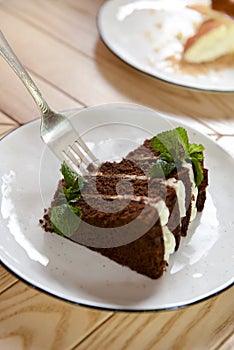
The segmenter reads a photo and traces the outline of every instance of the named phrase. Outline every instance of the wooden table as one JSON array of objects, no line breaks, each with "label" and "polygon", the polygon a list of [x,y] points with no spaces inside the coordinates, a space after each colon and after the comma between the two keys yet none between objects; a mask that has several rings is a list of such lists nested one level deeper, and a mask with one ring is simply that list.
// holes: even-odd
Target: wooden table
[{"label": "wooden table", "polygon": [[[143,104],[163,112],[175,115],[185,122],[209,135],[234,156],[234,93],[210,93],[173,86],[138,72],[120,60],[107,49],[99,37],[96,24],[96,16],[103,0],[1,0],[0,5],[0,26],[22,61],[54,109],[60,110],[83,106],[90,106],[108,102],[131,102]],[[122,313],[96,310],[72,305],[37,291],[22,282],[0,266],[0,350],[39,349],[66,349],[135,349],[197,349],[234,349],[234,287],[208,300],[184,309],[164,312],[134,313]],[[0,58],[0,137],[27,122],[38,117],[38,111],[28,93],[4,61]]]}]

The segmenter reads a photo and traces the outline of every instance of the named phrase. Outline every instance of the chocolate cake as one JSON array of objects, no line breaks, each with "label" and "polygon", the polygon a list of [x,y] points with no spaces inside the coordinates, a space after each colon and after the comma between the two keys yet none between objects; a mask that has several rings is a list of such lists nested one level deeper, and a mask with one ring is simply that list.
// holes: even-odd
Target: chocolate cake
[{"label": "chocolate cake", "polygon": [[[168,264],[170,254],[179,248],[181,237],[187,235],[189,223],[194,219],[197,211],[202,211],[206,197],[206,189],[208,182],[208,173],[204,166],[202,145],[188,144],[186,131],[180,127],[171,131],[159,134],[150,140],[146,140],[141,146],[131,152],[119,162],[104,162],[96,172],[91,170],[81,178],[64,163],[61,168],[63,177],[59,184],[50,208],[46,210],[43,219],[39,221],[46,231],[55,232],[71,240],[105,256],[112,260],[137,272],[153,279],[160,278]],[[171,142],[164,141],[169,138]]]}]

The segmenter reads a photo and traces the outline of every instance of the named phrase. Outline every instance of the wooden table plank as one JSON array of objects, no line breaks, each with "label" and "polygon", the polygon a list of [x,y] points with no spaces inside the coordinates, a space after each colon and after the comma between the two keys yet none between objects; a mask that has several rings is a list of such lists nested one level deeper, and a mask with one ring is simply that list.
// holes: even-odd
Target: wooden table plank
[{"label": "wooden table plank", "polygon": [[51,350],[51,349],[62,350],[70,349],[74,346],[96,328],[113,315],[109,312],[102,312],[72,305],[37,291],[21,283],[17,283],[0,296],[0,349],[4,349]]},{"label": "wooden table plank", "polygon": [[[59,1],[49,0],[1,0],[0,5],[0,14],[1,28],[32,75],[53,108],[58,110],[110,102],[133,102],[143,104],[166,113],[178,116],[190,125],[210,135],[233,156],[234,115],[233,93],[214,93],[192,90],[168,84],[138,72],[117,58],[101,41],[97,31],[96,20],[97,12],[104,0],[63,0]],[[184,309],[167,312],[134,314],[104,312],[74,306],[32,289],[7,272],[4,268],[0,267],[0,349],[8,350],[29,349],[64,349],[114,349],[142,350],[147,349],[202,349],[229,350],[234,348],[234,332],[233,305],[234,287],[220,295],[202,303]],[[0,135],[23,123],[33,119],[39,115],[34,103],[21,83],[2,59],[0,59],[0,73],[2,85],[0,91]]]},{"label": "wooden table plank", "polygon": [[15,277],[4,268],[0,265],[0,294],[5,290],[12,286],[14,284],[19,280]]},{"label": "wooden table plank", "polygon": [[219,348],[215,349],[218,350],[233,350],[234,348],[234,332],[231,336],[226,339],[226,341],[222,342],[224,343],[220,345]]},{"label": "wooden table plank", "polygon": [[[25,65],[49,82],[64,90],[75,99],[79,97],[80,104],[89,105],[93,105],[103,103],[122,101],[140,103],[164,112],[182,116],[185,115],[201,119],[205,118],[215,120],[219,120],[223,118],[233,119],[233,93],[210,93],[191,90],[171,85],[145,75],[135,70],[119,60],[106,48],[102,42],[98,41],[96,47],[92,47],[95,52],[95,61],[80,52],[64,45],[64,44],[36,28],[6,12],[1,10],[0,5],[0,17],[2,28],[17,52],[21,52],[21,58]],[[19,34],[16,39],[11,29],[12,25]],[[103,55],[108,58],[104,60]],[[30,47],[30,55],[28,51]]]},{"label": "wooden table plank", "polygon": [[114,350],[124,349],[131,350],[152,350],[165,349],[184,350],[193,349],[206,350],[219,349],[219,345],[233,334],[234,330],[234,306],[233,301],[234,293],[234,289],[230,288],[219,296],[214,297],[204,302],[179,310],[154,313],[131,314],[127,313],[117,313],[107,322],[95,332],[76,347],[77,350],[93,350],[91,349]]},{"label": "wooden table plank", "polygon": [[20,124],[16,122],[10,118],[5,115],[5,114],[0,111],[0,139],[6,134],[12,130],[18,127],[19,125]]},{"label": "wooden table plank", "polygon": [[[79,50],[90,56],[94,56],[96,54],[92,47],[95,47],[97,34],[97,29],[95,17],[98,10],[103,2],[103,0],[92,2],[90,6],[90,11],[87,10],[87,1],[73,1],[59,2],[39,0],[26,0],[24,1],[14,1],[14,6],[7,1],[3,2],[1,8],[6,10],[15,15],[21,18],[33,26],[40,28],[45,32],[70,46]],[[52,12],[54,16],[50,16]]]},{"label": "wooden table plank", "polygon": [[229,110],[230,111],[226,111],[227,115],[225,118],[219,119],[211,118],[209,119],[203,118],[204,123],[212,128],[213,130],[221,135],[234,135],[234,115],[233,111]]},{"label": "wooden table plank", "polygon": [[[40,115],[35,103],[29,93],[18,78],[3,60],[0,60],[0,64],[1,78],[4,82],[4,89],[0,90],[1,109],[9,116],[19,123],[22,124],[39,117]],[[56,110],[63,110],[84,107],[79,102],[79,101],[73,98],[66,93],[29,71],[30,74],[37,85],[48,102],[50,106]],[[4,128],[5,122],[0,116],[0,123],[2,124],[1,128]]]},{"label": "wooden table plank", "polygon": [[107,0],[94,0],[96,1],[90,0],[82,0],[78,1],[74,0],[67,0],[66,3],[67,3],[79,12],[80,11],[86,11],[86,12],[95,16],[97,14],[99,7],[100,9],[101,4],[105,2]]}]

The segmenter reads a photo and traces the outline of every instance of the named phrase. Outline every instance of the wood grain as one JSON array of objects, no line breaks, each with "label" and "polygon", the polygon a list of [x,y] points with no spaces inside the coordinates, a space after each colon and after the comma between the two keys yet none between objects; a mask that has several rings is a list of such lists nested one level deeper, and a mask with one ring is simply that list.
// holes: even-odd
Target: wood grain
[{"label": "wood grain", "polygon": [[61,350],[72,348],[77,342],[77,340],[81,340],[112,315],[110,312],[101,312],[76,306],[56,299],[47,295],[36,291],[28,287],[22,283],[17,283],[11,287],[8,291],[0,295],[0,349],[9,349],[46,350],[50,349]]},{"label": "wood grain", "polygon": [[3,113],[0,110],[0,138],[2,137],[9,132],[14,129],[18,127],[19,125],[19,123],[15,122],[15,121],[8,117]]},{"label": "wood grain", "polygon": [[234,346],[234,332],[232,335],[225,340],[224,341],[221,345],[220,343],[219,349],[218,347],[217,350],[233,350]]},{"label": "wood grain", "polygon": [[[174,115],[187,124],[209,135],[234,156],[234,93],[217,93],[192,90],[169,84],[141,73],[120,60],[104,45],[98,33],[96,19],[98,11],[105,0],[0,0],[0,21],[2,30],[46,98],[51,107],[57,110],[61,110],[112,102],[130,102],[142,104],[158,110],[163,113]],[[115,350],[159,350],[163,349],[184,350],[234,350],[234,287],[211,299],[184,309],[165,312],[147,313],[117,313],[94,310],[66,303],[27,286],[0,266],[0,350],[49,350],[53,349],[64,350],[102,349]],[[39,116],[36,106],[23,85],[4,61],[0,58],[0,75],[1,79],[0,100],[0,138],[13,129]]]},{"label": "wood grain", "polygon": [[[4,60],[0,60],[0,64],[1,78],[4,82],[4,89],[0,90],[1,108],[12,120],[6,120],[1,118],[2,129],[6,123],[14,123],[14,121],[22,124],[39,117],[40,115],[35,103],[23,84],[10,68]],[[28,70],[31,76],[52,108],[56,110],[63,110],[84,107],[77,99],[73,98],[67,93],[53,84],[49,84],[45,79],[40,77],[29,69]]]},{"label": "wood grain", "polygon": [[[182,116],[186,115],[201,119],[219,120],[223,118],[233,119],[233,93],[214,93],[191,90],[169,84],[147,76],[135,70],[122,62],[109,51],[99,39],[96,27],[96,23],[92,20],[93,33],[96,40],[96,45],[92,46],[93,53],[88,55],[84,52],[85,48],[75,49],[66,45],[54,34],[45,32],[28,21],[24,21],[21,17],[16,17],[4,6],[0,11],[1,25],[17,52],[21,52],[21,56],[25,65],[33,71],[38,71],[41,77],[59,88],[63,88],[73,98],[79,98],[80,103],[86,105],[92,105],[109,102],[124,101],[144,104],[164,112]],[[17,40],[11,30],[11,23],[18,32]],[[50,11],[44,13],[45,21],[50,22]],[[58,31],[51,25],[55,33]],[[33,54],[28,54],[28,48]],[[13,8],[17,8],[18,1]],[[31,19],[34,11],[31,10]],[[90,83],[95,80],[95,84]]]},{"label": "wood grain", "polygon": [[16,277],[15,277],[6,270],[0,264],[0,294],[5,290],[12,286],[12,285],[18,281]]},{"label": "wood grain", "polygon": [[220,344],[228,337],[232,335],[234,331],[234,306],[233,301],[234,293],[233,289],[229,289],[218,297],[215,297],[209,300],[187,308],[173,311],[139,314],[125,314],[121,313],[117,314],[79,345],[74,349],[84,350],[101,349],[105,350],[109,349],[113,350],[122,349],[147,350],[170,349],[178,350],[187,349],[197,349],[201,350],[210,349],[218,349]]},{"label": "wood grain", "polygon": [[[69,46],[90,56],[94,56],[96,51],[92,50],[95,46],[97,38],[96,33],[97,33],[96,20],[95,15],[104,1],[91,1],[88,7],[88,1],[72,1],[60,2],[59,7],[57,2],[53,1],[46,1],[37,0],[35,1],[23,1],[17,2],[16,6],[12,6],[7,1],[3,4],[2,8],[24,20],[33,26],[41,29],[46,32],[51,36],[62,42],[67,46]],[[53,13],[53,16],[47,16],[47,14]]]}]

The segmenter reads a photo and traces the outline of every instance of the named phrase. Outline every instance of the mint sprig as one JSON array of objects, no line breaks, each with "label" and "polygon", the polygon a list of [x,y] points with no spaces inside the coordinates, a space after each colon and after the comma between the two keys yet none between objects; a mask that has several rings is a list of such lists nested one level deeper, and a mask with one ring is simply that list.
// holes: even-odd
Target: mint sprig
[{"label": "mint sprig", "polygon": [[55,232],[63,236],[71,237],[75,232],[78,228],[80,222],[80,218],[82,214],[81,210],[78,206],[74,205],[79,199],[81,195],[80,192],[86,181],[75,172],[64,162],[62,165],[60,170],[62,174],[65,181],[65,186],[62,187],[61,193],[58,194],[58,205],[52,207],[50,217],[50,221],[53,228]]},{"label": "mint sprig", "polygon": [[159,177],[168,176],[175,168],[180,169],[182,165],[183,161],[190,162],[192,163],[195,170],[194,174],[195,180],[196,185],[199,186],[203,179],[202,162],[204,158],[202,153],[204,149],[203,145],[194,143],[190,144],[187,132],[183,127],[179,127],[159,134],[152,138],[151,143],[152,148],[156,151],[161,153],[156,162],[151,169],[151,177]]},{"label": "mint sprig", "polygon": [[76,202],[79,199],[80,195],[80,191],[83,187],[86,181],[74,171],[64,162],[63,163],[60,170],[64,178],[66,184],[67,185],[63,187],[63,191],[67,200],[69,204]]},{"label": "mint sprig", "polygon": [[160,178],[167,177],[172,171],[176,166],[174,162],[170,162],[167,160],[159,158],[156,163],[152,166],[151,171],[151,177]]},{"label": "mint sprig", "polygon": [[74,212],[73,207],[70,206],[65,203],[58,206],[56,206],[52,207],[50,217],[50,221],[53,228],[56,233],[63,236],[70,237],[75,233],[79,226],[80,220],[81,211],[78,209],[81,209],[77,207],[77,213]]}]

